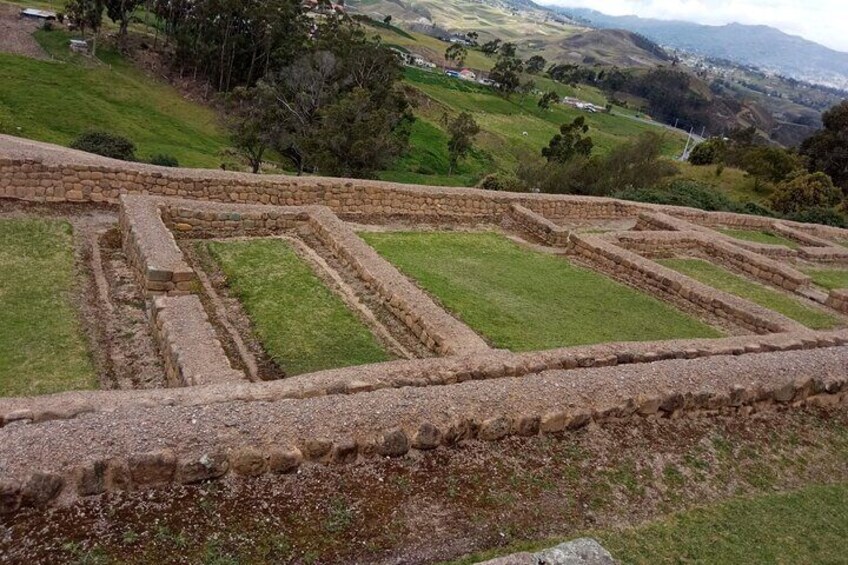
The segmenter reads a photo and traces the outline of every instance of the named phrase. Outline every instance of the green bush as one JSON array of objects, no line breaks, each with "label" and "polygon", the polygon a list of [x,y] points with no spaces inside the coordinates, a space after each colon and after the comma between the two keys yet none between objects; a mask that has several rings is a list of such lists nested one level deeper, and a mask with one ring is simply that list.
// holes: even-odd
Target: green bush
[{"label": "green bush", "polygon": [[71,148],[115,159],[127,161],[136,161],[135,155],[136,145],[130,140],[122,136],[98,130],[89,130],[78,136],[70,145]]},{"label": "green bush", "polygon": [[710,211],[720,211],[769,216],[775,216],[774,212],[764,207],[754,203],[737,203],[708,185],[685,179],[677,179],[654,188],[632,189],[626,189],[613,194],[614,198],[649,203],[690,207]]},{"label": "green bush", "polygon": [[830,177],[824,173],[815,173],[797,172],[779,184],[770,198],[770,203],[775,210],[788,215],[801,213],[810,208],[832,208],[839,204],[843,197],[842,191],[834,185]]},{"label": "green bush", "polygon": [[689,161],[692,165],[701,166],[715,164],[721,162],[726,151],[726,143],[721,139],[713,138],[705,141],[694,148],[691,152],[689,157]]},{"label": "green bush", "polygon": [[800,222],[820,224],[842,228],[848,228],[848,221],[846,221],[846,217],[835,210],[831,208],[821,207],[813,207],[788,215],[786,219]]},{"label": "green bush", "polygon": [[497,191],[520,192],[526,191],[525,187],[521,180],[512,175],[501,173],[494,173],[485,176],[480,182],[478,186],[483,189]]},{"label": "green bush", "polygon": [[177,158],[172,155],[168,154],[161,153],[153,155],[150,159],[150,163],[154,165],[162,166],[167,167],[179,167],[179,162]]}]

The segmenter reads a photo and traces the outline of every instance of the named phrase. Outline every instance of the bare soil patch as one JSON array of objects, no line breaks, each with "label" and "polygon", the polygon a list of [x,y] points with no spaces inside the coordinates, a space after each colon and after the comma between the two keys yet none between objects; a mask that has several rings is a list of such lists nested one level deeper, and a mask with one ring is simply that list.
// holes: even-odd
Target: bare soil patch
[{"label": "bare soil patch", "polygon": [[398,460],[385,459],[352,466],[304,466],[298,474],[141,492],[107,495],[44,512],[26,511],[0,525],[0,560],[6,563],[87,562],[248,563],[430,563],[522,540],[541,540],[553,536],[572,537],[591,529],[628,527],[672,512],[737,496],[793,490],[811,483],[833,484],[848,481],[848,415],[843,411],[804,410],[762,414],[751,418],[723,417],[644,421],[596,426],[560,437],[515,438],[495,443],[465,442],[456,448],[441,449]]},{"label": "bare soil patch", "polygon": [[40,46],[31,34],[41,26],[40,20],[24,18],[20,17],[21,6],[12,4],[0,3],[0,52],[24,56],[36,59],[49,59],[48,55]]}]

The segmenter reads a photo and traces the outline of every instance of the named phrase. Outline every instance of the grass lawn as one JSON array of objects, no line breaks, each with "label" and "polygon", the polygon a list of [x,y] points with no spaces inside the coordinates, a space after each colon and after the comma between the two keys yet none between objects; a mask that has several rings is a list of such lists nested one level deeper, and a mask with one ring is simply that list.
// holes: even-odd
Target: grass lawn
[{"label": "grass lawn", "polygon": [[848,288],[848,270],[840,269],[803,269],[804,273],[812,277],[814,283],[828,290],[840,289],[844,289]]},{"label": "grass lawn", "polygon": [[234,294],[240,299],[269,355],[289,376],[327,369],[374,363],[391,359],[370,331],[294,252],[285,241],[269,240],[209,242],[209,250],[220,265]]},{"label": "grass lawn", "polygon": [[836,317],[820,310],[809,307],[789,296],[746,279],[704,260],[688,259],[664,259],[658,262],[683,274],[710,286],[743,298],[786,316],[812,329],[829,329],[839,325],[840,320]]},{"label": "grass lawn", "polygon": [[97,387],[95,371],[72,304],[70,294],[74,285],[74,261],[71,226],[65,222],[44,220],[0,219],[0,347],[0,396],[17,396],[38,395],[70,390],[88,389]]},{"label": "grass lawn", "polygon": [[147,161],[153,154],[166,153],[175,156],[183,166],[217,168],[220,163],[219,151],[229,144],[211,109],[184,99],[177,90],[145,75],[117,53],[104,46],[98,49],[98,61],[69,53],[67,45],[70,34],[60,31],[47,32],[39,30],[34,35],[44,49],[58,60],[44,61],[0,53],[0,132],[67,146],[79,134],[89,128],[103,129],[127,136],[137,144],[137,158]]},{"label": "grass lawn", "polygon": [[735,239],[748,241],[765,244],[780,245],[793,249],[797,249],[801,246],[793,240],[787,238],[767,231],[751,230],[723,228],[719,228],[717,231]]},{"label": "grass lawn", "polygon": [[848,531],[848,483],[834,486],[814,486],[787,494],[774,494],[732,500],[722,504],[692,510],[640,528],[597,535],[600,542],[618,559],[625,563],[775,563],[845,563]]},{"label": "grass lawn", "polygon": [[485,336],[498,347],[518,351],[542,350],[565,346],[607,342],[661,340],[675,338],[718,337],[717,331],[663,303],[588,270],[575,267],[564,259],[527,250],[498,234],[420,233],[365,233],[361,236],[409,276],[414,279],[471,327]]},{"label": "grass lawn", "polygon": [[[734,498],[725,502],[674,514],[664,519],[630,529],[590,531],[582,534],[598,540],[619,562],[628,564],[689,563],[718,564],[845,563],[845,540],[848,535],[848,483],[829,486],[813,485],[793,492]],[[551,540],[543,542],[521,543],[495,551],[450,562],[455,565],[476,563],[479,558],[490,558],[519,551],[537,551],[567,540]],[[571,539],[581,536],[576,533]]]}]

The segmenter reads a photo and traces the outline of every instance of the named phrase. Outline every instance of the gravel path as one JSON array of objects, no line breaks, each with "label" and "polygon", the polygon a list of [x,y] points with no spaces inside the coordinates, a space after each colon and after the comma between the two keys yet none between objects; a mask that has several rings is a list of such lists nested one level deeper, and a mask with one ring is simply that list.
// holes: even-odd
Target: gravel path
[{"label": "gravel path", "polygon": [[20,17],[21,6],[9,4],[0,3],[0,52],[24,56],[36,59],[48,60],[48,56],[33,37],[32,33],[40,27],[40,21]]}]

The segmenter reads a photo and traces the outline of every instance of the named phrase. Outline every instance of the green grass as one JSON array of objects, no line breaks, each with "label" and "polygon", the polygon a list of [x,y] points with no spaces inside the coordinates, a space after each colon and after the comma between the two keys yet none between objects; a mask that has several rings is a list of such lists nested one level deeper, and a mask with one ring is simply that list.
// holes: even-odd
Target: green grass
[{"label": "green grass", "polygon": [[[446,111],[454,115],[464,111],[472,114],[482,130],[475,142],[478,152],[477,163],[466,163],[466,167],[472,170],[478,167],[486,172],[514,172],[520,162],[529,158],[541,159],[541,150],[559,130],[562,124],[569,123],[579,116],[583,116],[589,125],[596,153],[603,154],[646,131],[655,131],[664,136],[663,153],[668,156],[677,156],[683,148],[682,137],[661,127],[632,120],[626,117],[602,113],[590,114],[562,105],[556,105],[549,110],[539,110],[535,95],[503,97],[490,88],[473,82],[459,80],[438,73],[408,67],[405,71],[405,81],[418,90],[432,102],[418,106],[416,116],[434,127]],[[415,176],[418,163],[413,159],[399,162],[388,175],[382,178],[438,184],[473,184],[482,174],[459,174],[446,181],[444,173],[437,173],[429,180],[426,173],[419,173]],[[417,136],[413,130],[412,153],[437,153],[446,155],[447,134],[437,127],[441,135]],[[541,77],[535,77],[539,82],[539,87],[546,90],[553,88],[563,95],[571,95],[604,102],[602,95],[595,89],[583,89],[579,91]]]},{"label": "green grass", "polygon": [[451,565],[464,565],[519,551],[536,552],[578,537],[590,537],[598,540],[620,563],[649,565],[670,563],[737,564],[845,563],[845,539],[848,534],[848,484],[812,485],[792,492],[733,498],[721,503],[693,508],[637,527],[577,532],[565,539],[514,543],[509,547],[470,556],[450,562]]},{"label": "green grass", "polygon": [[414,279],[471,327],[486,337],[498,347],[519,351],[543,350],[564,346],[607,342],[659,340],[675,338],[718,337],[717,331],[661,302],[590,271],[572,265],[564,259],[527,250],[497,234],[417,233],[367,233],[361,235],[381,254]]},{"label": "green grass", "polygon": [[55,57],[56,61],[41,61],[0,52],[0,132],[67,146],[79,133],[89,128],[103,129],[127,136],[138,145],[138,159],[145,160],[158,153],[166,153],[175,156],[183,166],[216,168],[220,163],[219,151],[229,144],[212,109],[188,101],[174,88],[158,82],[136,69],[116,52],[104,46],[98,49],[98,61],[72,54],[66,48],[70,34],[60,31],[36,31],[35,36],[44,49]]},{"label": "green grass", "polygon": [[381,180],[406,183],[448,186],[470,186],[476,184],[487,172],[495,168],[488,155],[480,149],[473,148],[468,157],[460,161],[456,170],[451,175],[448,148],[449,135],[439,127],[426,119],[420,118],[413,123],[408,153],[396,161],[390,170],[381,172],[379,176]]},{"label": "green grass", "polygon": [[801,246],[793,240],[787,238],[767,231],[738,229],[720,228],[716,231],[718,231],[728,236],[736,239],[765,244],[786,246],[791,249],[796,249]]},{"label": "green grass", "polygon": [[74,286],[74,260],[71,226],[65,222],[44,220],[0,219],[0,345],[0,396],[22,396],[48,394],[62,391],[95,388],[97,384],[94,368],[70,297]]},{"label": "green grass", "polygon": [[814,283],[828,290],[843,289],[848,288],[848,270],[840,269],[803,269],[804,273],[812,277]]},{"label": "green grass", "polygon": [[716,265],[700,259],[665,259],[658,262],[683,274],[710,286],[748,300],[766,308],[782,314],[812,329],[830,329],[840,324],[839,319],[823,311],[806,306],[794,298],[741,277]]},{"label": "green grass", "polygon": [[845,563],[848,531],[848,484],[830,486],[812,486],[796,492],[735,499],[718,505],[694,509],[642,527],[623,531],[596,534],[596,538],[618,559],[625,563],[641,564],[672,563],[743,563],[747,564],[786,563]]},{"label": "green grass", "polygon": [[269,355],[289,376],[333,368],[382,362],[391,358],[368,329],[333,292],[329,290],[304,261],[297,256],[288,244],[280,240],[209,242],[208,248],[221,267],[233,292],[241,301]]}]

